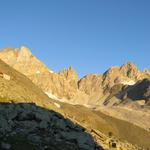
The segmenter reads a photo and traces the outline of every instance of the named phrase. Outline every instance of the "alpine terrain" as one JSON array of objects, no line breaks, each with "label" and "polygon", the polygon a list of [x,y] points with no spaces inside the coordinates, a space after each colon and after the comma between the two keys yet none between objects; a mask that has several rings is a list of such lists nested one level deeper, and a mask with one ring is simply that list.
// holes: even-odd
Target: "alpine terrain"
[{"label": "alpine terrain", "polygon": [[107,71],[102,74],[90,74],[86,75],[82,78],[79,78],[72,66],[55,73],[33,55],[29,49],[25,47],[20,48],[5,48],[0,50],[0,134],[0,149],[19,150],[24,150],[28,149],[35,150],[101,150],[146,150],[150,149],[150,71],[147,69],[140,71],[131,61],[121,66],[116,66],[110,67]]}]

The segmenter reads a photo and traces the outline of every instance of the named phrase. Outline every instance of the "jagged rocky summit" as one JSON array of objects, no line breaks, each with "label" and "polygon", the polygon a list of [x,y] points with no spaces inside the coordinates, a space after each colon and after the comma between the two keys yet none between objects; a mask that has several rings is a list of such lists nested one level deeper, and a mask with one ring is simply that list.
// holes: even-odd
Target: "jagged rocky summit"
[{"label": "jagged rocky summit", "polygon": [[[0,148],[5,149],[11,149],[20,150],[20,146],[26,149],[57,149],[68,149],[80,150],[78,149],[93,150],[102,149],[101,146],[107,150],[113,149],[118,150],[139,150],[141,145],[143,148],[149,148],[150,144],[148,140],[150,136],[149,131],[149,122],[145,122],[149,119],[148,111],[136,109],[130,109],[131,107],[142,108],[149,108],[150,84],[149,71],[147,70],[140,72],[134,64],[130,62],[119,67],[116,66],[109,69],[103,74],[90,74],[80,79],[79,79],[72,66],[57,73],[50,70],[32,54],[28,48],[23,47],[18,49],[10,49],[12,48],[3,49],[0,53],[0,81]],[[104,107],[107,106],[115,106],[118,105],[118,107]],[[81,105],[71,105],[66,103],[77,104]],[[103,106],[99,110],[99,105]],[[95,109],[86,108],[91,107]]]},{"label": "jagged rocky summit", "polygon": [[[72,66],[57,73],[50,70],[40,61],[34,56],[32,54],[29,49],[25,47],[20,48],[14,49],[10,48],[2,49],[0,53],[0,58],[5,62],[17,70],[25,75],[35,83],[39,87],[50,97],[57,100],[73,104],[81,104],[86,106],[103,105],[115,105],[122,102],[127,99],[131,99],[128,96],[129,90],[133,90],[138,83],[146,78],[148,81],[150,78],[150,73],[148,70],[140,71],[138,69],[131,61],[125,64],[120,67],[116,66],[110,68],[103,74],[91,74],[87,75],[80,79],[78,77]],[[139,99],[136,99],[137,101],[144,100],[144,104],[149,105],[149,99],[144,97],[139,97]]]}]

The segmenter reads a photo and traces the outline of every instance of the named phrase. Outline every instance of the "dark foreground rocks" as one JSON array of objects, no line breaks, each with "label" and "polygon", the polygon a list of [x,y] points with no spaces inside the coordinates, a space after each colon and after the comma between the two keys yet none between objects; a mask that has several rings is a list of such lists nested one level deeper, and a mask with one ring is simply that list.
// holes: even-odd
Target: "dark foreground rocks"
[{"label": "dark foreground rocks", "polygon": [[34,105],[35,104],[24,104],[26,103],[19,104],[5,103],[1,103],[0,106],[0,149],[5,150],[61,150],[101,150],[102,148],[96,144],[91,135],[86,132],[84,128],[76,124],[65,118],[59,114],[53,111],[50,111]]}]

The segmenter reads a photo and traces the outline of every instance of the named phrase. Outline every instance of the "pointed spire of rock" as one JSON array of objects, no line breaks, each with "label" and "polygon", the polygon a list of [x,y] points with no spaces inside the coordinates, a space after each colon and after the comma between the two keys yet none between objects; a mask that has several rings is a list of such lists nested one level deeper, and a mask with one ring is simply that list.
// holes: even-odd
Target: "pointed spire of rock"
[{"label": "pointed spire of rock", "polygon": [[20,53],[25,56],[31,56],[32,54],[30,50],[28,50],[30,49],[24,46],[23,45],[20,49]]},{"label": "pointed spire of rock", "polygon": [[122,65],[120,68],[120,70],[123,74],[128,76],[129,77],[133,77],[137,76],[137,75],[139,72],[138,67],[137,69],[136,65],[131,62],[127,62],[127,64]]},{"label": "pointed spire of rock", "polygon": [[68,66],[68,68],[63,70],[58,73],[61,75],[62,75],[67,79],[69,79],[78,80],[78,76],[76,72],[71,65],[69,68]]},{"label": "pointed spire of rock", "polygon": [[26,47],[22,46],[19,50],[18,48],[17,51],[18,56],[17,61],[28,61],[29,59],[32,55],[31,51]]},{"label": "pointed spire of rock", "polygon": [[132,69],[137,69],[136,65],[130,61],[128,62],[127,63],[122,65],[121,67],[124,68],[122,67],[129,69],[127,68]]}]

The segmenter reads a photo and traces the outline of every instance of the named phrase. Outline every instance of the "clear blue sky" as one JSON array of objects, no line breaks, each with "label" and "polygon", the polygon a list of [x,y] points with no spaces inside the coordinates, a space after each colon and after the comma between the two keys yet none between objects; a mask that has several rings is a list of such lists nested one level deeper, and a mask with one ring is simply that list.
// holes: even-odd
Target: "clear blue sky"
[{"label": "clear blue sky", "polygon": [[69,66],[72,65],[81,77],[82,76],[88,73],[103,73],[109,66],[116,65],[120,65],[129,61],[133,61],[141,69],[146,68],[150,68],[150,0],[0,0],[0,48],[9,47],[19,47],[23,45],[29,47],[35,56],[36,56],[46,64],[51,70],[57,71]]}]

